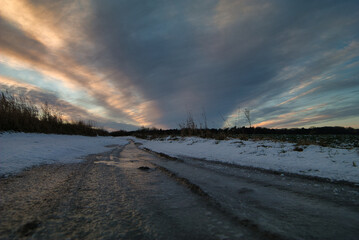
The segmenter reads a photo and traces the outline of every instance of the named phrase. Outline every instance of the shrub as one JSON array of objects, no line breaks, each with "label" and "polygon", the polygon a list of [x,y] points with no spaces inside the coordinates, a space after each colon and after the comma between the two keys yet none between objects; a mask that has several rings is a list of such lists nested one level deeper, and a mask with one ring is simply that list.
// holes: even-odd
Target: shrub
[{"label": "shrub", "polygon": [[297,146],[292,150],[295,151],[302,152],[303,150],[303,148]]}]

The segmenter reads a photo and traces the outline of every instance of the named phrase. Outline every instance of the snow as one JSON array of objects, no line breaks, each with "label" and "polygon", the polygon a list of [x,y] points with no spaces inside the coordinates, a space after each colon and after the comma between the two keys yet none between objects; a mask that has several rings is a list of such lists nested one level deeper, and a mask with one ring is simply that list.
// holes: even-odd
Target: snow
[{"label": "snow", "polygon": [[8,132],[0,134],[0,175],[7,175],[16,173],[24,169],[35,165],[57,163],[76,163],[82,161],[84,156],[91,154],[105,152],[110,150],[106,145],[124,145],[129,142],[124,138],[106,137],[90,137],[74,135],[37,134],[35,133],[6,133]]},{"label": "snow", "polygon": [[197,138],[197,137],[178,138],[174,139],[169,137],[165,139],[152,140],[135,139],[135,141],[142,143],[141,147],[150,149],[156,152],[160,152],[174,157],[185,158],[199,158],[211,161],[218,161],[240,165],[285,172],[328,178],[334,180],[342,180],[359,183],[359,156],[358,149],[343,149],[323,147],[314,145],[304,146],[300,146],[304,151],[294,151],[295,144],[290,143],[267,141],[247,141],[236,139],[217,141],[219,140]]},{"label": "snow", "polygon": [[334,180],[342,180],[359,183],[359,156],[358,149],[343,149],[323,147],[313,145],[301,146],[303,152],[294,151],[295,145],[290,143],[267,141],[247,141],[236,139],[218,141],[211,139],[204,139],[195,137],[179,138],[171,138],[152,140],[145,140],[132,137],[91,137],[72,135],[38,134],[31,133],[2,133],[0,137],[0,175],[9,175],[35,165],[57,163],[74,163],[82,161],[85,155],[103,152],[111,150],[106,145],[126,145],[129,139],[142,143],[141,147],[146,148],[175,157],[184,158],[199,158],[211,161],[218,161],[240,165],[273,170],[327,178]]}]

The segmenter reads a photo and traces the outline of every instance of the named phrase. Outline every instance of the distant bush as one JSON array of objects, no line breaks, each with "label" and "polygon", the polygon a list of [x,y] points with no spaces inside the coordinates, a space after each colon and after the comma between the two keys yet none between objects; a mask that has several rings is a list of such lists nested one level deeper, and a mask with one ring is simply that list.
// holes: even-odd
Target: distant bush
[{"label": "distant bush", "polygon": [[90,123],[86,123],[80,119],[80,121],[68,122],[64,121],[60,114],[53,110],[53,108],[46,103],[43,104],[40,109],[30,101],[23,97],[16,97],[12,94],[6,93],[0,91],[0,131],[13,131],[28,132],[49,133],[62,134],[77,135],[96,136],[98,135],[105,136],[110,134],[105,130],[96,128]]},{"label": "distant bush", "polygon": [[303,150],[303,148],[297,146],[292,150],[295,151],[302,152]]},{"label": "distant bush", "polygon": [[[251,140],[255,141],[264,140],[295,143],[299,146],[310,145],[318,145],[326,147],[355,148],[359,148],[359,129],[339,127],[328,127],[306,128],[280,129],[273,129],[258,127],[248,127],[236,128],[238,127],[220,129],[210,128],[212,129],[203,128],[199,128],[192,121],[191,117],[180,125],[180,129],[171,129],[165,130],[153,128],[142,128],[138,130],[126,132],[122,130],[109,133],[113,136],[133,136],[145,139],[151,139],[164,138],[170,136],[183,136],[181,137],[192,136],[222,140],[232,138],[244,140]],[[300,147],[294,150],[296,151],[300,151]]]}]

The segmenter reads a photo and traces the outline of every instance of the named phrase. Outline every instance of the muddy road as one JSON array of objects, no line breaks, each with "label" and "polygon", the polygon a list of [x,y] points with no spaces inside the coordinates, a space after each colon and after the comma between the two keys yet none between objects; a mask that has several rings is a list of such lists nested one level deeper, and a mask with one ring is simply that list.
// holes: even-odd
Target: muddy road
[{"label": "muddy road", "polygon": [[191,159],[178,160],[161,157],[139,149],[132,143],[125,146],[119,146],[106,153],[88,156],[86,161],[78,164],[54,165],[45,165],[32,168],[17,175],[0,179],[0,239],[359,239],[359,187],[262,172],[254,169],[247,169],[226,165]]}]

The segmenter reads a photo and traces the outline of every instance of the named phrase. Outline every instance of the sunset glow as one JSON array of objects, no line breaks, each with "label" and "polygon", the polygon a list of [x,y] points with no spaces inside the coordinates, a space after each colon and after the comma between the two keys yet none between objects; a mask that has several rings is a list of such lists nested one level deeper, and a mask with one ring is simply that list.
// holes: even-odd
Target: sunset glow
[{"label": "sunset glow", "polygon": [[48,102],[61,112],[66,120],[77,119],[93,120],[100,126],[109,129],[136,129],[140,127],[176,128],[185,120],[187,112],[191,112],[197,122],[201,122],[204,109],[210,127],[216,128],[248,125],[242,109],[250,109],[252,126],[280,128],[323,126],[332,125],[359,128],[359,106],[359,3],[355,1],[253,1],[152,1],[137,3],[133,1],[89,1],[85,0],[63,1],[0,0],[0,90],[25,96],[35,103]]}]

